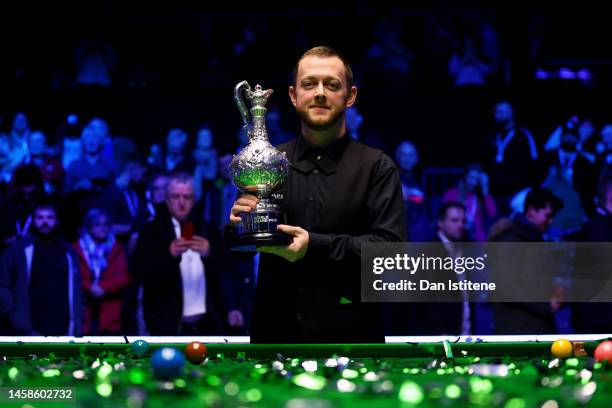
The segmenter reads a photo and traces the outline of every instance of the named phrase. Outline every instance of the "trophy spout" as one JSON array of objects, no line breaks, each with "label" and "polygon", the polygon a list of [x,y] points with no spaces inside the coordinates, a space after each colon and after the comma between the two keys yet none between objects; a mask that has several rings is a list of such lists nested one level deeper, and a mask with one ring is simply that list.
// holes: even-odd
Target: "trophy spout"
[{"label": "trophy spout", "polygon": [[245,103],[243,98],[242,91],[244,90],[248,93],[252,92],[250,86],[246,80],[244,80],[236,85],[234,91],[234,96],[235,102],[238,108],[243,119],[243,127],[247,129],[251,121],[251,117],[250,116],[249,111]]}]

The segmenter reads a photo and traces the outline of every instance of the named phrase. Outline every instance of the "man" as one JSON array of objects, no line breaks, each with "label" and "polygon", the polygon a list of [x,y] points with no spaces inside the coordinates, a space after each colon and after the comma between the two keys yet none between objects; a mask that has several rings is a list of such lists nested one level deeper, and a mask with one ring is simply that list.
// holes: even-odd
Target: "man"
[{"label": "man", "polygon": [[[474,312],[467,293],[458,293],[455,302],[441,302],[415,303],[416,314],[419,318],[418,323],[419,330],[418,335],[469,335],[473,333],[473,322]],[[429,241],[441,243],[440,248],[431,248],[441,258],[466,256],[465,249],[460,246],[460,242],[465,242],[466,222],[466,208],[462,203],[450,201],[442,205],[438,211],[436,235]],[[458,274],[452,271],[437,271],[436,281],[445,282],[449,280],[457,281],[469,278],[464,274]],[[444,273],[444,277],[439,275]]]},{"label": "man", "polygon": [[104,142],[97,131],[88,126],[83,129],[81,140],[83,151],[83,157],[72,162],[68,168],[65,183],[65,191],[70,192],[79,190],[91,192],[99,192],[107,185],[114,176],[115,172],[115,166],[113,161],[104,159],[102,155]]},{"label": "man", "polygon": [[[612,175],[600,180],[598,187],[598,205],[595,212],[585,225],[582,232],[582,242],[612,242]],[[577,333],[610,333],[612,329],[612,303],[605,302],[597,303],[591,303],[577,302],[572,305],[572,324]],[[594,256],[600,256],[596,252]]]},{"label": "man", "polygon": [[494,196],[500,199],[502,206],[506,205],[510,198],[521,190],[535,183],[541,183],[544,175],[541,167],[538,163],[538,153],[535,140],[527,128],[518,126],[515,121],[513,105],[506,101],[501,101],[495,107],[495,138],[493,142],[493,151],[489,156],[489,172],[494,183],[492,192]]},{"label": "man", "polygon": [[[491,241],[502,242],[544,242],[543,235],[549,228],[556,213],[563,207],[563,203],[547,188],[535,188],[528,193],[524,205],[524,212],[517,214],[511,222],[506,219],[501,220],[492,227]],[[553,313],[553,309],[559,308],[556,300],[551,298],[551,302],[523,302],[503,303],[499,302],[493,304],[495,325],[496,334],[550,334],[555,333],[556,329]],[[538,266],[533,264],[533,260],[527,259],[521,264],[520,253],[517,253],[515,282],[519,289],[530,290],[545,291],[550,282],[539,280],[546,277],[537,276],[543,271],[537,270]],[[509,246],[499,248],[506,251],[517,250],[517,246]]]},{"label": "man", "polygon": [[24,161],[23,164],[33,164],[38,167],[42,175],[46,192],[50,193],[60,190],[64,175],[64,172],[60,162],[56,159],[50,156],[47,152],[46,136],[42,131],[32,131],[28,136],[28,144],[29,154]]},{"label": "man", "polygon": [[143,287],[143,298],[144,316],[147,328],[151,335],[197,335],[217,333],[221,313],[220,285],[212,267],[207,262],[213,252],[208,239],[203,237],[203,228],[190,222],[190,216],[194,203],[194,188],[192,176],[185,173],[178,173],[169,177],[166,193],[166,208],[161,208],[153,220],[146,224],[139,236],[135,255],[138,275]]},{"label": "man", "polygon": [[136,226],[135,223],[141,212],[144,212],[144,201],[140,195],[144,189],[146,169],[138,160],[130,159],[122,163],[118,177],[106,187],[101,198],[101,206],[108,211],[110,217],[114,222],[113,231],[117,238],[123,243],[127,242],[130,234]]},{"label": "man", "polygon": [[431,228],[427,212],[426,199],[424,192],[419,179],[415,171],[415,168],[419,162],[419,155],[415,145],[410,140],[404,140],[396,146],[395,154],[396,162],[399,168],[406,224],[406,232],[407,240],[411,242],[420,242],[427,241],[431,233]]},{"label": "man", "polygon": [[[384,342],[379,305],[360,303],[360,259],[362,243],[402,241],[404,237],[404,219],[398,171],[391,159],[381,151],[370,148],[352,139],[346,132],[345,109],[355,104],[358,89],[353,85],[352,72],[346,60],[336,51],[328,47],[316,47],[307,51],[298,62],[294,74],[295,84],[289,87],[289,96],[301,119],[302,136],[278,147],[287,154],[292,166],[280,206],[287,215],[288,225],[279,225],[278,230],[291,235],[294,241],[288,246],[260,247],[261,256],[251,332],[251,342]],[[230,223],[240,223],[240,213],[253,210],[259,201],[253,195],[243,195],[235,202],[230,215]]]},{"label": "man", "polygon": [[56,208],[50,201],[41,201],[34,207],[32,235],[12,244],[7,250],[0,265],[0,300],[2,312],[8,313],[14,333],[18,335],[71,336],[81,336],[82,316],[81,283],[77,257],[71,247],[57,235],[58,220]]},{"label": "man", "polygon": [[26,237],[30,231],[32,220],[34,205],[38,199],[44,195],[44,186],[42,176],[40,170],[33,164],[21,166],[16,170],[12,182],[12,193],[0,205],[0,249],[0,253],[13,241]]},{"label": "man", "polygon": [[166,153],[163,170],[169,173],[172,172],[182,172],[193,173],[194,167],[193,158],[186,154],[188,140],[188,136],[186,132],[179,128],[174,128],[168,132],[166,140]]}]

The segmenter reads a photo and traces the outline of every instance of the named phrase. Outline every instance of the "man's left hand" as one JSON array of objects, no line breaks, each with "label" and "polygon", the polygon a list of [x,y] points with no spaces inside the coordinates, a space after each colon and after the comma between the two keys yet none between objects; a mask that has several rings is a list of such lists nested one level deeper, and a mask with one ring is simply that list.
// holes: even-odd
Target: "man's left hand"
[{"label": "man's left hand", "polygon": [[210,244],[207,238],[194,235],[189,241],[189,248],[199,254],[203,257],[207,257],[210,253]]},{"label": "man's left hand", "polygon": [[277,226],[277,230],[288,234],[293,237],[293,242],[287,246],[261,246],[257,247],[257,252],[269,253],[274,254],[283,258],[290,262],[294,262],[304,257],[307,251],[309,242],[309,232],[299,227],[281,224]]}]

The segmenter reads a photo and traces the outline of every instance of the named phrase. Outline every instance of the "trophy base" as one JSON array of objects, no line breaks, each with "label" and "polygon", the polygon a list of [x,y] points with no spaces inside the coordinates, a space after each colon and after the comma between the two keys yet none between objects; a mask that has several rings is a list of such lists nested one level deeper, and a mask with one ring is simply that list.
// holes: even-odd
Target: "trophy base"
[{"label": "trophy base", "polygon": [[272,203],[268,200],[262,199],[256,208],[251,212],[238,214],[242,218],[242,222],[236,226],[236,233],[230,244],[230,250],[238,252],[254,252],[257,246],[289,245],[292,241],[292,236],[276,230],[278,225],[286,223],[286,217],[276,204]]},{"label": "trophy base", "polygon": [[232,251],[239,252],[255,252],[258,245],[259,246],[273,246],[277,245],[286,246],[292,242],[292,238],[290,235],[280,232],[259,232],[261,233],[246,234],[236,237],[230,245]]}]

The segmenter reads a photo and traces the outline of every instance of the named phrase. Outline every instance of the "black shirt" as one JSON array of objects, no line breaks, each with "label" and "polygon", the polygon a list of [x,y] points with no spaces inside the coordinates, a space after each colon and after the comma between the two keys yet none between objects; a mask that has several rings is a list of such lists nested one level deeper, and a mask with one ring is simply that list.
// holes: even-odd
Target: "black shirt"
[{"label": "black shirt", "polygon": [[403,241],[404,237],[404,218],[401,189],[398,171],[391,159],[381,151],[366,146],[345,135],[324,148],[312,147],[301,137],[278,147],[285,152],[292,165],[288,181],[281,191],[281,208],[287,215],[288,224],[309,230],[309,245],[305,257],[293,264],[275,255],[261,254],[251,336],[252,342],[375,342],[384,341],[379,305],[360,303],[360,259],[362,243]]},{"label": "black shirt", "polygon": [[36,241],[34,245],[31,268],[29,291],[31,320],[34,329],[42,335],[49,336],[67,335],[68,331],[69,318],[68,283],[68,264],[65,245],[59,240],[54,240],[48,243]]}]

